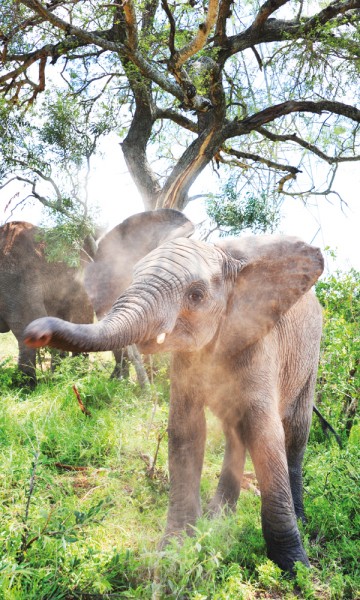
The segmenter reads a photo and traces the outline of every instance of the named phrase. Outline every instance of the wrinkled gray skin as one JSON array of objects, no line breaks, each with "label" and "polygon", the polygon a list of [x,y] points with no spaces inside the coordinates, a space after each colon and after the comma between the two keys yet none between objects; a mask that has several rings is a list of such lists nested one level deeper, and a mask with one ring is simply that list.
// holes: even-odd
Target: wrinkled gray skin
[{"label": "wrinkled gray skin", "polygon": [[[194,226],[181,212],[171,209],[161,209],[156,211],[147,211],[133,215],[128,218],[100,238],[97,245],[97,250],[92,262],[86,266],[84,283],[98,319],[102,319],[109,311],[117,298],[125,291],[132,281],[133,268],[138,261],[164,242],[180,237],[189,237],[194,231]],[[129,365],[126,351],[121,348],[113,351],[116,364],[112,377],[127,377]]]},{"label": "wrinkled gray skin", "polygon": [[[51,315],[78,323],[91,323],[93,319],[93,310],[80,278],[80,270],[73,269],[63,262],[48,262],[44,253],[44,243],[40,237],[41,229],[29,223],[15,220],[0,227],[0,333],[5,333],[11,330],[18,341],[19,350],[18,363],[19,368],[26,377],[27,384],[33,387],[36,383],[35,365],[36,361],[36,350],[25,345],[22,336],[25,326],[35,318]],[[83,253],[82,261],[87,257]]]},{"label": "wrinkled gray skin", "polygon": [[208,510],[215,515],[225,508],[234,509],[239,495],[246,449],[251,455],[262,496],[262,524],[269,557],[282,568],[291,571],[295,561],[308,562],[299,534],[296,517],[303,518],[302,483],[301,466],[310,427],[321,332],[321,308],[310,289],[323,270],[323,260],[319,250],[293,237],[282,236],[252,236],[241,239],[227,240],[214,246],[188,239],[179,239],[162,245],[136,264],[132,285],[118,298],[109,314],[96,325],[75,325],[56,319],[40,319],[31,324],[23,335],[31,347],[46,345],[76,351],[99,351],[137,343],[143,352],[171,351],[171,395],[169,425],[170,500],[165,538],[191,528],[201,513],[199,490],[206,433],[204,410],[206,404],[221,420],[226,438],[225,455],[217,490]]}]

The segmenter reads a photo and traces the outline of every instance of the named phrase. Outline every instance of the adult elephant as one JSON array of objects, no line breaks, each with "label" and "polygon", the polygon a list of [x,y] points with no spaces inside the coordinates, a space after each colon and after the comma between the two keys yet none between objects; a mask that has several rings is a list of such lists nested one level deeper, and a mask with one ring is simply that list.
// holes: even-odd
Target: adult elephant
[{"label": "adult elephant", "polygon": [[[102,236],[97,243],[97,249],[92,262],[86,266],[84,282],[87,291],[99,320],[110,310],[117,297],[131,284],[133,267],[141,259],[164,242],[180,237],[189,237],[194,231],[194,225],[181,212],[171,209],[161,209],[154,211],[145,211],[131,216]],[[115,366],[112,376],[117,377],[127,376],[129,363],[127,352],[120,348],[114,350]],[[131,352],[133,361],[138,359],[135,346]],[[137,372],[139,381],[141,381],[141,371],[138,367]]]},{"label": "adult elephant", "polygon": [[[49,315],[80,323],[92,323],[94,311],[80,278],[80,269],[72,268],[64,262],[49,262],[46,257],[44,240],[41,235],[42,229],[27,222],[13,221],[0,227],[0,333],[12,332],[17,340],[19,349],[18,366],[25,377],[25,381],[31,386],[36,385],[36,351],[24,344],[22,336],[25,326],[35,318]],[[81,252],[81,262],[89,261],[89,257],[86,252]]]},{"label": "adult elephant", "polygon": [[143,352],[153,353],[162,350],[172,352],[169,442],[170,500],[165,538],[184,530],[189,531],[201,513],[199,486],[203,461],[206,430],[204,411],[205,404],[221,419],[226,438],[225,456],[217,489],[209,508],[212,513],[218,513],[225,507],[234,508],[239,495],[246,451],[250,452],[261,491],[262,505],[262,525],[269,557],[282,568],[291,571],[296,560],[309,565],[299,534],[296,517],[304,518],[301,468],[311,420],[322,323],[320,306],[310,289],[323,271],[323,259],[319,250],[295,238],[286,236],[251,236],[210,245],[185,238],[166,243],[150,253],[136,265],[132,284],[115,302],[109,314],[96,325],[75,325],[51,318],[38,320],[28,326],[23,336],[27,344],[34,348],[45,345],[76,351],[101,351],[137,343]]}]

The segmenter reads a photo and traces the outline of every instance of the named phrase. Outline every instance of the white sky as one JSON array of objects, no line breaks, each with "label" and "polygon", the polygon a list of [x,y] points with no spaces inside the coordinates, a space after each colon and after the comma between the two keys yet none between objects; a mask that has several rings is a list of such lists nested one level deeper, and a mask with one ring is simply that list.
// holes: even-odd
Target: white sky
[{"label": "white sky", "polygon": [[[348,206],[341,206],[336,195],[331,203],[321,196],[313,196],[306,207],[298,200],[289,197],[285,200],[282,210],[283,217],[280,226],[281,233],[299,236],[307,242],[317,245],[323,250],[328,246],[335,252],[337,257],[335,261],[325,252],[327,272],[339,268],[346,270],[352,267],[360,270],[360,166],[355,163],[342,164],[336,177],[335,186]],[[89,185],[89,194],[92,202],[97,203],[101,208],[101,219],[110,229],[130,215],[143,210],[143,205],[135,186],[127,172],[120,146],[117,142],[101,159],[97,159]],[[11,220],[27,220],[34,223],[40,223],[41,213],[38,202],[21,210],[17,209],[11,218],[9,211],[4,212],[4,208],[17,189],[20,189],[18,184],[0,191],[0,221]],[[205,219],[206,213],[198,200],[188,205],[185,214],[196,224]],[[206,192],[209,184],[209,172],[200,176],[191,190],[191,194]],[[16,199],[12,201],[12,206],[16,204]]]},{"label": "white sky", "polygon": [[[335,252],[337,257],[335,261],[325,252],[327,270],[332,271],[337,268],[346,270],[352,267],[360,270],[360,165],[348,162],[340,167],[336,177],[335,186],[348,206],[341,207],[339,197],[333,196],[332,204],[322,196],[313,196],[306,207],[298,200],[290,197],[285,200],[282,210],[283,217],[280,226],[281,233],[296,235],[308,242],[317,245],[323,250],[328,247]],[[117,158],[114,154],[98,163],[96,175],[91,185],[91,195],[103,206],[104,214],[110,227],[134,213],[143,210],[142,202],[134,184],[128,176],[120,148]],[[197,199],[188,205],[184,212],[196,225],[206,218],[206,213]],[[191,194],[204,193],[208,187],[209,172],[199,177],[193,186]],[[114,172],[118,174],[119,162],[123,164],[120,191],[114,179]]]}]

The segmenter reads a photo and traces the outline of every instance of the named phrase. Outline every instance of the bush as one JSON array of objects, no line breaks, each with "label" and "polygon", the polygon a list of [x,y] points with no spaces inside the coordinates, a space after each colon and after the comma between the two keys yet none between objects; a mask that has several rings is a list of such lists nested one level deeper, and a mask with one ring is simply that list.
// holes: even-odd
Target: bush
[{"label": "bush", "polygon": [[[360,273],[351,269],[348,273],[338,272],[320,281],[316,286],[316,293],[324,309],[324,329],[319,369],[316,403],[325,416],[330,422],[335,424],[345,443],[350,435],[353,427],[357,428],[359,424],[358,408],[360,384]],[[319,439],[323,439],[320,433],[320,428],[318,424],[315,429]]]}]

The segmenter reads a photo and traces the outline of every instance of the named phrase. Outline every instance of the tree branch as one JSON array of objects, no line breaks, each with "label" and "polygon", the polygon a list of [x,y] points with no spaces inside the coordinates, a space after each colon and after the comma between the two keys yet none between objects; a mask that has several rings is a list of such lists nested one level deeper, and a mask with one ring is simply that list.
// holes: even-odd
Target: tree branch
[{"label": "tree branch", "polygon": [[258,127],[257,131],[272,141],[277,142],[292,142],[297,144],[305,149],[310,151],[329,164],[333,164],[343,162],[349,162],[356,161],[360,160],[360,155],[356,155],[352,156],[344,157],[339,156],[337,157],[327,155],[323,152],[316,146],[304,140],[295,134],[286,135],[276,134],[262,127]]},{"label": "tree branch", "polygon": [[296,20],[268,19],[267,17],[264,22],[257,13],[261,23],[261,27],[255,26],[256,20],[246,30],[227,39],[226,46],[222,51],[221,61],[225,62],[228,57],[234,54],[242,51],[252,46],[262,43],[293,40],[307,37],[313,32],[319,31],[319,25],[324,25],[333,19],[339,14],[343,15],[350,11],[360,8],[360,0],[336,0],[325,9],[313,16],[308,18],[304,18],[300,21]]},{"label": "tree branch", "polygon": [[255,29],[262,27],[264,23],[269,17],[269,16],[279,8],[289,2],[289,0],[267,0],[260,8],[253,22],[252,27]]},{"label": "tree branch", "polygon": [[252,130],[257,129],[263,125],[286,115],[299,112],[299,113],[306,112],[320,114],[324,112],[330,112],[344,116],[356,122],[360,122],[360,110],[353,106],[334,101],[321,100],[317,102],[311,101],[295,101],[291,100],[283,103],[271,106],[242,120],[236,120],[225,126],[226,131],[226,138],[233,137],[237,135],[243,135]]},{"label": "tree branch", "polygon": [[183,128],[198,134],[199,129],[197,124],[181,114],[176,111],[172,109],[165,109],[157,108],[155,112],[155,119],[168,119],[179,125]]},{"label": "tree branch", "polygon": [[250,160],[264,165],[277,171],[286,171],[293,175],[295,175],[301,172],[301,170],[294,166],[286,165],[267,159],[256,154],[246,152],[242,152],[232,148],[225,147],[221,147],[220,151],[224,152],[229,155],[235,156],[237,158],[241,160]]},{"label": "tree branch", "polygon": [[161,0],[161,4],[164,11],[169,21],[170,28],[169,39],[169,44],[170,56],[173,57],[175,53],[175,21],[168,5],[167,0]]},{"label": "tree branch", "polygon": [[142,13],[142,25],[141,29],[142,33],[142,38],[150,32],[158,5],[158,0],[146,0]]},{"label": "tree branch", "polygon": [[221,0],[219,5],[218,16],[215,29],[214,41],[216,46],[223,46],[227,38],[226,33],[226,27],[227,21],[231,15],[231,7],[233,3],[233,0]]},{"label": "tree branch", "polygon": [[308,18],[305,22],[303,26],[304,33],[309,33],[311,30],[316,29],[325,24],[339,15],[344,15],[346,12],[360,8],[360,4],[359,0],[336,0],[328,5],[328,6],[312,17]]},{"label": "tree branch", "polygon": [[219,0],[209,0],[208,9],[205,21],[199,25],[197,33],[192,41],[180,50],[176,52],[175,59],[175,69],[179,70],[184,63],[192,56],[200,51],[205,46],[212,28],[215,25],[217,17],[219,4]]},{"label": "tree branch", "polygon": [[135,8],[132,0],[125,0],[122,4],[125,20],[127,39],[127,44],[131,50],[135,50],[138,45],[138,37]]},{"label": "tree branch", "polygon": [[[55,192],[57,200],[53,202],[36,191],[36,186],[37,182],[24,176],[18,175],[12,177],[5,182],[0,188],[2,189],[15,180],[23,182],[31,186],[31,196],[37,199],[42,204],[52,210],[58,211],[71,220],[74,220],[74,215],[63,206],[61,194],[57,186],[51,177],[46,176],[36,169],[31,170],[46,181],[51,184]],[[30,168],[25,163],[21,163],[21,161],[16,161],[19,165],[23,164],[26,168]],[[22,200],[19,204],[23,202]]]},{"label": "tree branch", "polygon": [[[37,0],[20,0],[20,2],[44,18],[55,27],[63,31],[68,35],[75,36],[87,44],[95,45],[118,54],[120,53],[127,57],[134,65],[138,67],[143,76],[156,83],[163,89],[175,97],[182,102],[186,100],[184,92],[180,85],[170,80],[168,76],[157,69],[148,61],[144,57],[137,47],[131,48],[125,44],[118,41],[115,43],[109,39],[109,32],[89,32],[74,26],[58,17],[48,10]],[[208,100],[195,94],[191,99],[190,107],[195,110],[201,111],[208,110],[209,106]],[[218,0],[212,0],[212,2],[217,4]],[[130,16],[127,17],[131,20]]]}]

